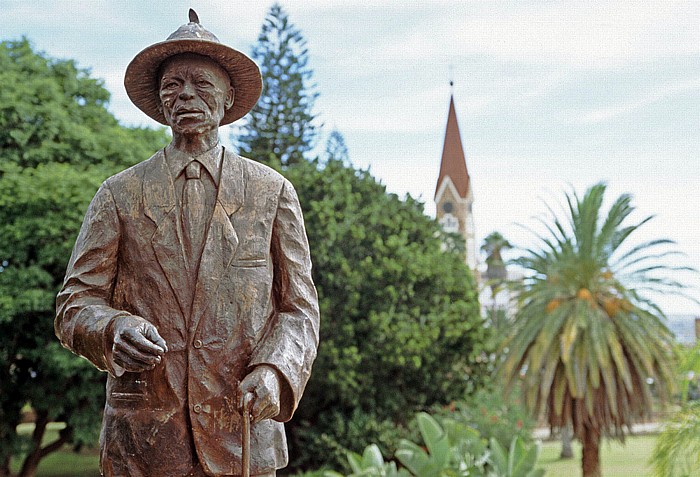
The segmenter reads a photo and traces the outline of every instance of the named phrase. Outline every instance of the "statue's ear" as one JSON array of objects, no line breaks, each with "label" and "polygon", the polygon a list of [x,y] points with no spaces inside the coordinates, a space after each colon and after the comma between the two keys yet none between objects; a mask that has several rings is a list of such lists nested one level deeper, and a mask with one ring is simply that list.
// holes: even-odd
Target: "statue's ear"
[{"label": "statue's ear", "polygon": [[226,96],[225,107],[226,110],[230,109],[233,105],[234,104],[235,92],[233,86],[230,86]]}]

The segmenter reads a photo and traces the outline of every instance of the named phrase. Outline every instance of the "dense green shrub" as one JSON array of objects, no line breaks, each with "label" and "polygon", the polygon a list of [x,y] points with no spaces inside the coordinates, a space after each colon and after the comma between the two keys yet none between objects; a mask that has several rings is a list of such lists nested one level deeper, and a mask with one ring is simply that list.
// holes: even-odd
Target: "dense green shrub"
[{"label": "dense green shrub", "polygon": [[390,193],[366,171],[357,170],[338,160],[329,160],[321,166],[317,163],[298,163],[284,171],[298,191],[306,222],[321,310],[320,346],[317,360],[303,400],[288,429],[294,468],[315,468],[324,464],[345,465],[344,449],[359,451],[368,438],[393,450],[407,423],[416,411],[460,399],[470,390],[479,386],[485,374],[487,332],[480,315],[473,278],[461,255],[442,251],[440,227],[423,213],[422,204],[409,197],[403,200]]}]

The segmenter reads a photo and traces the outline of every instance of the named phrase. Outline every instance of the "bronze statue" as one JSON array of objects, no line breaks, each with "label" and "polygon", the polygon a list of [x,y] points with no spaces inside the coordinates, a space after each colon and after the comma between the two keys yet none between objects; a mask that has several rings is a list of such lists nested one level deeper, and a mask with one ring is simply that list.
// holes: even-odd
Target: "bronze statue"
[{"label": "bronze statue", "polygon": [[305,387],[317,349],[319,317],[305,228],[297,196],[291,184],[274,170],[235,154],[219,144],[218,127],[240,119],[256,104],[262,85],[259,69],[249,57],[223,44],[201,24],[192,10],[189,21],[165,40],[140,51],[126,70],[125,87],[133,103],[152,118],[172,128],[172,142],[149,159],[105,180],[90,204],[68,266],[63,287],[57,298],[56,333],[64,346],[108,372],[106,404],[101,435],[101,470],[104,476],[133,477],[229,476],[242,474],[243,408],[250,409],[250,475],[272,475],[288,461],[283,423],[291,418]]}]

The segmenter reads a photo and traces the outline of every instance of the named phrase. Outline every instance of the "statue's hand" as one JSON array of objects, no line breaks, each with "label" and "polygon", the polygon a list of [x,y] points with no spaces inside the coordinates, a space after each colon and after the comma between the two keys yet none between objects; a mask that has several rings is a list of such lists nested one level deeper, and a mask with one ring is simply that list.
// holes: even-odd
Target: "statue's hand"
[{"label": "statue's hand", "polygon": [[273,418],[279,414],[280,410],[280,383],[277,373],[272,367],[264,365],[259,365],[253,369],[251,373],[243,379],[238,389],[238,394],[239,408],[242,409],[244,400],[248,401],[248,408],[255,423],[265,419]]},{"label": "statue's hand", "polygon": [[165,340],[159,334],[155,326],[141,317],[133,315],[116,317],[113,328],[114,332],[112,351],[112,360],[119,366],[130,372],[139,372],[152,369],[161,362],[163,354],[168,350]]}]

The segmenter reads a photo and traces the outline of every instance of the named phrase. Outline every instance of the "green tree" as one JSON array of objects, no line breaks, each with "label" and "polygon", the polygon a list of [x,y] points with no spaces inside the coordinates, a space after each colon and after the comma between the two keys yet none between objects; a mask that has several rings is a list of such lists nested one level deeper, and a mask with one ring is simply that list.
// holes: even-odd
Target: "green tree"
[{"label": "green tree", "polygon": [[602,206],[606,185],[601,183],[588,189],[582,198],[574,192],[565,194],[564,217],[558,217],[550,207],[551,219],[542,221],[548,233],[538,236],[543,246],[527,250],[525,255],[514,261],[528,273],[520,293],[520,305],[510,338],[504,347],[507,353],[501,369],[510,386],[522,380],[527,404],[537,413],[543,408],[552,429],[570,425],[583,447],[582,469],[584,477],[600,476],[599,447],[602,436],[624,439],[625,429],[651,411],[655,395],[663,402],[668,399],[674,386],[674,338],[665,325],[662,310],[642,294],[649,289],[681,293],[682,284],[666,277],[679,268],[668,265],[666,258],[676,252],[669,250],[670,240],[660,239],[628,246],[628,238],[652,217],[631,224],[628,220],[634,209],[631,196],[624,194],[616,199],[604,217]]},{"label": "green tree", "polygon": [[313,72],[308,66],[308,53],[305,41],[300,31],[290,22],[287,14],[278,3],[274,3],[266,16],[258,40],[253,49],[252,56],[260,67],[263,79],[263,93],[255,108],[249,113],[247,126],[236,140],[243,155],[273,166],[280,165],[285,166],[303,161],[306,155],[314,146],[318,131],[315,122],[315,115],[312,110],[316,98],[315,85],[311,83]]},{"label": "green tree", "polygon": [[[121,127],[106,108],[109,96],[100,81],[93,79],[71,61],[55,60],[34,52],[26,39],[0,43],[0,143],[0,298],[0,476],[10,475],[9,462],[11,456],[25,456],[20,473],[22,477],[34,476],[40,459],[68,442],[76,444],[96,442],[104,396],[103,376],[87,362],[62,349],[53,333],[54,302],[87,205],[101,181],[117,170],[146,158],[166,142],[165,132]],[[23,406],[29,402],[36,414],[36,428],[30,439],[22,439],[16,432]],[[41,446],[47,423],[57,420],[67,424],[57,441]]]},{"label": "green tree", "polygon": [[286,173],[297,189],[304,212],[314,267],[314,278],[319,294],[322,320],[319,354],[304,398],[289,429],[294,468],[314,468],[325,464],[344,465],[346,448],[359,452],[367,441],[380,443],[385,449],[393,449],[402,435],[396,426],[404,426],[415,411],[436,404],[446,404],[461,397],[482,380],[486,360],[483,351],[487,331],[482,325],[473,278],[461,255],[442,252],[440,227],[424,214],[422,205],[409,196],[404,201],[391,194],[366,171],[357,170],[332,157],[321,167],[316,163],[301,163],[287,169]]}]

